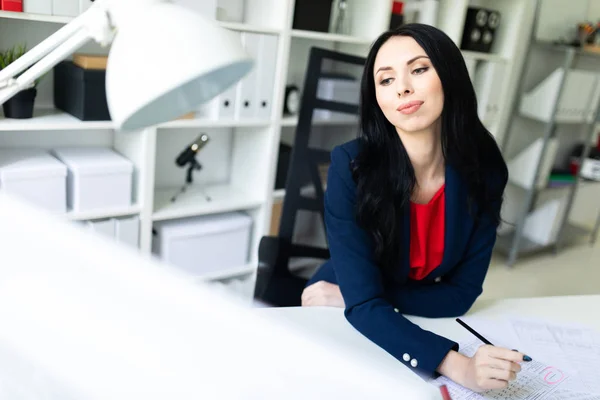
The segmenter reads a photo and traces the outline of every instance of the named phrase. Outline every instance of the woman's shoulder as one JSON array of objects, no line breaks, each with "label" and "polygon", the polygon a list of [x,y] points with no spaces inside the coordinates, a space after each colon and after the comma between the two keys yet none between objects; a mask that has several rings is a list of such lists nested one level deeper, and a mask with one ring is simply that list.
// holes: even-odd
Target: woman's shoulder
[{"label": "woman's shoulder", "polygon": [[331,152],[331,157],[330,174],[332,170],[335,174],[332,178],[337,177],[342,180],[349,189],[356,189],[356,184],[353,178],[353,162],[355,161],[359,154],[361,146],[359,139],[355,139],[335,146]]},{"label": "woman's shoulder", "polygon": [[349,166],[352,161],[356,159],[359,154],[361,146],[359,139],[355,139],[343,143],[334,147],[331,153],[331,161],[334,166],[338,167],[345,166]]}]

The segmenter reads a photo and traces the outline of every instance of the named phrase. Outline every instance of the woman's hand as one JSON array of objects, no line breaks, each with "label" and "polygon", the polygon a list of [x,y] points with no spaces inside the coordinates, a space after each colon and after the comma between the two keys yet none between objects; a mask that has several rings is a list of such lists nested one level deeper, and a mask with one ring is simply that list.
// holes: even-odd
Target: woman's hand
[{"label": "woman's hand", "polygon": [[467,357],[453,351],[451,351],[438,368],[438,372],[449,377],[449,378],[465,387],[477,392],[493,389],[501,389],[507,387],[509,383],[517,378],[517,374],[521,371],[521,367],[519,363],[525,359],[532,360],[520,352],[499,347],[487,345],[482,345],[477,351],[473,357]]},{"label": "woman's hand", "polygon": [[345,305],[339,286],[325,281],[319,281],[305,288],[301,297],[302,306],[316,306],[345,307]]}]

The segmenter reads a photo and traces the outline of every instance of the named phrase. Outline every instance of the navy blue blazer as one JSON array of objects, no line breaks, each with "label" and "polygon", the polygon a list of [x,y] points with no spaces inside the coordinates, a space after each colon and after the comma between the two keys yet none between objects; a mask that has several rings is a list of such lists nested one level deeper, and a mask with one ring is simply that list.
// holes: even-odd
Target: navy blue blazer
[{"label": "navy blue blazer", "polygon": [[451,166],[447,165],[445,174],[445,244],[442,264],[421,281],[409,280],[410,212],[407,206],[402,222],[404,258],[391,275],[387,276],[374,262],[373,245],[367,233],[357,225],[355,218],[356,185],[352,178],[350,163],[359,153],[359,140],[353,140],[335,148],[332,152],[325,198],[325,221],[329,248],[331,257],[309,281],[307,285],[323,280],[339,285],[345,304],[345,316],[352,326],[369,339],[420,375],[427,377],[439,376],[435,371],[450,349],[458,350],[457,343],[421,328],[407,319],[402,314],[429,317],[452,317],[462,315],[468,311],[482,291],[482,285],[487,272],[496,238],[496,227],[489,218],[481,218],[477,227],[468,210],[466,187],[457,173]]}]

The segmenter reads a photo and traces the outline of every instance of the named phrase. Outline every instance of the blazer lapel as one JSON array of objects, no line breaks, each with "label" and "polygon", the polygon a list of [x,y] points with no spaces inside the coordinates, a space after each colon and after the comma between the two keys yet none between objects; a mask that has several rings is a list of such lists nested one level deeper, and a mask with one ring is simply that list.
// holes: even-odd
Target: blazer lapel
[{"label": "blazer lapel", "polygon": [[445,232],[444,243],[444,253],[442,262],[439,268],[441,272],[448,270],[455,262],[459,252],[453,251],[456,249],[462,234],[462,227],[466,222],[463,218],[467,207],[465,189],[463,186],[462,181],[456,170],[449,165],[446,165],[445,180],[445,219],[444,228]]},{"label": "blazer lapel", "polygon": [[403,282],[407,280],[410,269],[410,222],[411,218],[410,209],[410,204],[404,207],[402,219],[402,230],[403,228],[402,237],[402,261],[398,272],[399,272],[398,278]]}]

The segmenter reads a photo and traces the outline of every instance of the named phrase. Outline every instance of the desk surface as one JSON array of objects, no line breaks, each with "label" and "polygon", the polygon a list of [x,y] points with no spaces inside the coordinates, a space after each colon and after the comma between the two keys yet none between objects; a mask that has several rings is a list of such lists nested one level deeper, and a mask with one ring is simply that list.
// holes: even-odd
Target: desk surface
[{"label": "desk surface", "polygon": [[[382,349],[364,337],[349,324],[343,314],[343,309],[328,307],[294,307],[290,308],[270,308],[260,309],[267,315],[294,325],[305,331],[307,335],[318,335],[319,340],[326,339],[336,346],[349,346],[357,356],[388,371],[417,378],[415,374]],[[497,301],[483,301],[476,304],[466,316],[491,317],[503,317],[507,315],[521,317],[533,317],[559,323],[572,323],[585,325],[600,332],[600,321],[596,310],[600,310],[600,295],[573,296],[518,299],[509,299]],[[456,341],[474,338],[452,318],[432,319],[408,316],[407,318],[421,327]]]}]

